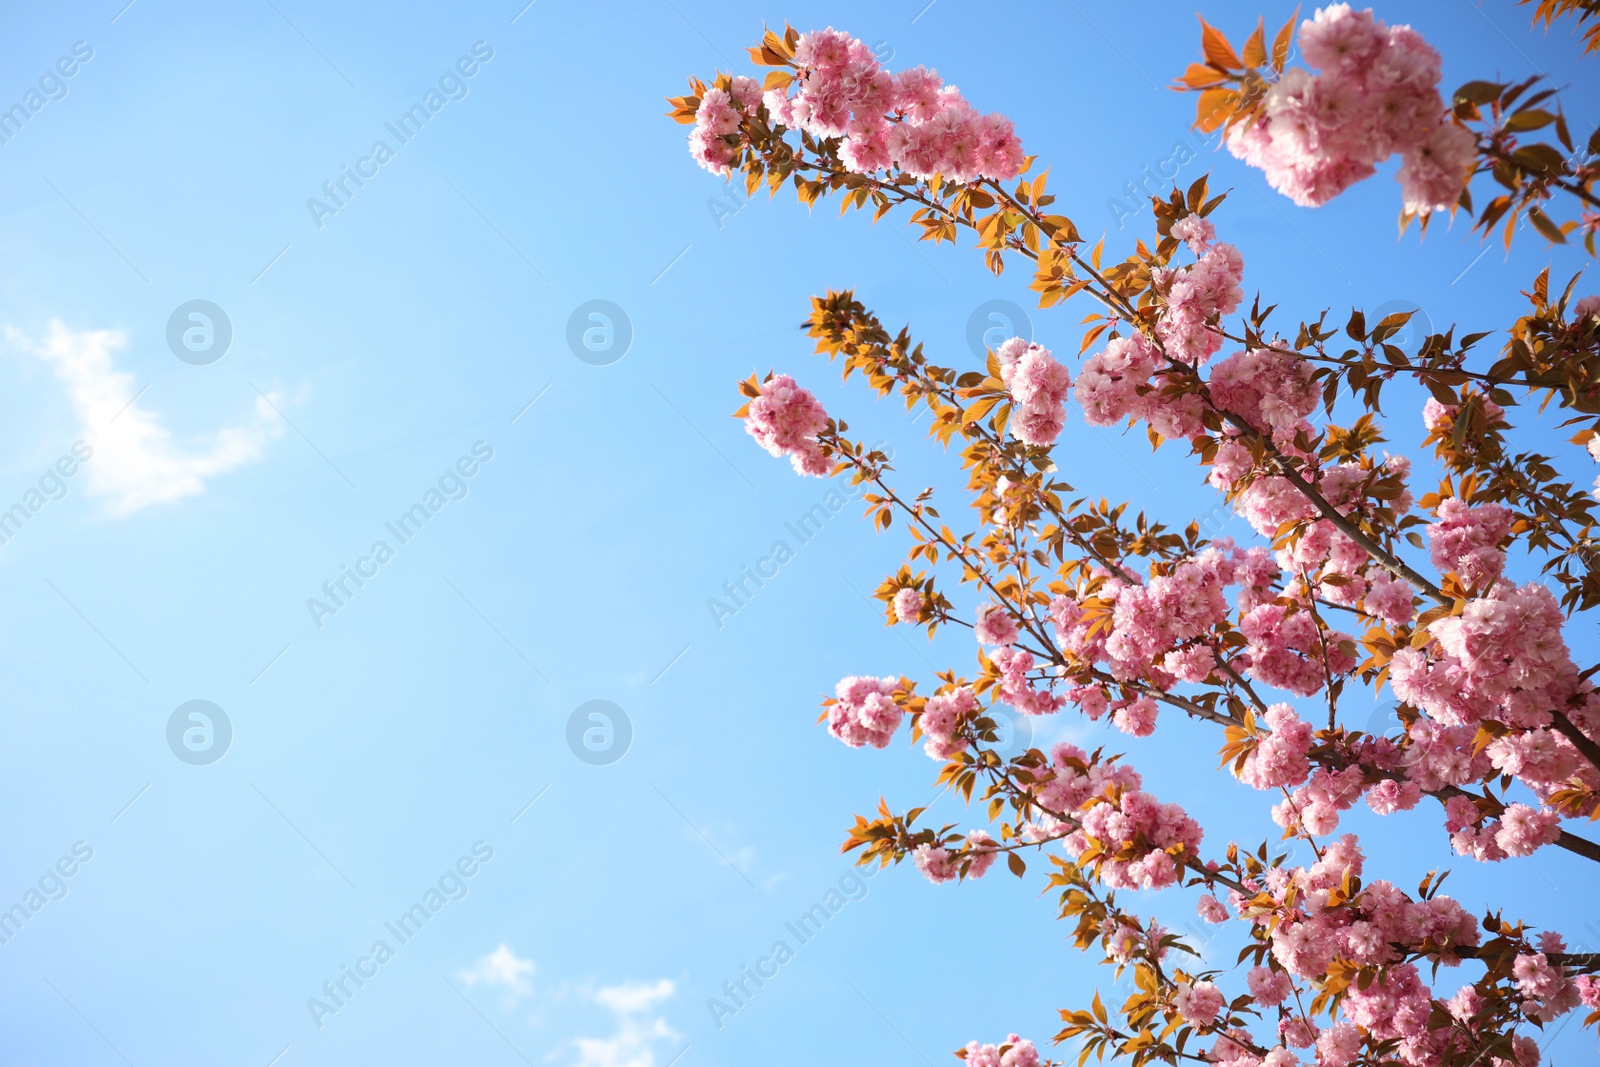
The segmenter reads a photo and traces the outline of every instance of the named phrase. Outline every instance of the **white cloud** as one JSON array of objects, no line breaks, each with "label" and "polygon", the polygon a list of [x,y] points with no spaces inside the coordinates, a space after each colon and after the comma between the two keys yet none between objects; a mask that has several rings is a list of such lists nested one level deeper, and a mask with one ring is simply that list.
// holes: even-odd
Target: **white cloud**
[{"label": "white cloud", "polygon": [[[527,1021],[542,1020],[543,1008],[564,1004],[556,1010],[565,1022],[573,1007],[568,998],[582,997],[610,1011],[613,1031],[607,1036],[577,1037],[555,1043],[547,1059],[554,1061],[576,1054],[569,1067],[664,1067],[681,1043],[681,1035],[669,1025],[657,1008],[674,995],[676,988],[672,980],[663,978],[652,982],[634,981],[598,988],[541,985]],[[503,943],[496,950],[482,957],[471,968],[458,972],[458,979],[468,987],[483,986],[508,991],[501,1008],[510,1011],[519,999],[534,994],[534,961],[520,958]]]},{"label": "white cloud", "polygon": [[503,942],[495,951],[484,956],[471,969],[458,972],[458,978],[470,988],[481,984],[492,988],[496,987],[503,988],[516,996],[525,996],[533,991],[527,977],[534,973],[535,966],[532,960],[519,958]]},{"label": "white cloud", "polygon": [[629,1013],[643,1011],[659,1000],[669,998],[675,990],[674,982],[664,978],[649,984],[637,982],[602,988],[594,995],[597,1001],[619,1013]]},{"label": "white cloud", "polygon": [[146,507],[204,493],[208,479],[259,459],[266,444],[282,434],[282,426],[270,403],[258,396],[255,403],[255,420],[248,425],[221,429],[188,449],[176,444],[156,413],[135,404],[135,378],[114,368],[113,353],[126,346],[126,335],[116,330],[74,331],[58,321],[51,322],[47,339],[37,344],[10,329],[8,336],[51,365],[64,386],[85,440],[94,450],[93,458],[85,466],[90,494],[109,498],[109,511],[118,517],[130,515]]},{"label": "white cloud", "polygon": [[656,1067],[658,1046],[675,1044],[681,1036],[668,1025],[664,1016],[656,1015],[650,1010],[659,1002],[668,999],[675,990],[674,983],[666,978],[652,983],[627,983],[597,990],[595,1000],[616,1014],[616,1030],[611,1036],[602,1038],[576,1038],[573,1043],[580,1055],[574,1067]]}]

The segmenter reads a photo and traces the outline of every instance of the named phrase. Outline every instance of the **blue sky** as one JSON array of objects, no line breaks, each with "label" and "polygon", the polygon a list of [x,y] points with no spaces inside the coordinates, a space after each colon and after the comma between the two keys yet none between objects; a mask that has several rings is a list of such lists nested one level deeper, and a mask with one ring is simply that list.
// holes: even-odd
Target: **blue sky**
[{"label": "blue sky", "polygon": [[[796,330],[812,294],[849,285],[892,326],[907,322],[941,362],[974,366],[968,321],[988,300],[1030,305],[1023,271],[992,278],[970,250],[913,245],[902,228],[732,193],[693,165],[662,98],[742,57],[765,21],[850,29],[898,65],[933,65],[982,109],[1008,112],[1078,226],[1121,253],[1149,215],[1118,219],[1125,183],[1195,150],[1191,100],[1162,88],[1198,50],[1189,6],[1015,5],[1002,26],[978,3],[731,5],[693,2],[386,5],[343,10],[292,0],[110,2],[13,7],[0,40],[0,104],[45,81],[52,98],[0,149],[1,507],[50,496],[0,548],[0,638],[9,689],[0,724],[0,905],[51,896],[0,950],[0,1063],[13,1064],[525,1063],[641,1067],[808,1063],[846,1048],[861,1062],[937,1063],[966,1040],[1052,1034],[1055,1009],[1082,1003],[1111,977],[1069,948],[1034,880],[933,887],[901,868],[858,882],[836,849],[853,811],[928,802],[935,766],[917,751],[849,752],[814,724],[817,703],[839,676],[969,669],[971,646],[956,633],[928,644],[885,629],[869,593],[904,550],[843,509],[803,545],[785,529],[828,489],[758,451],[731,418],[737,379],[776,367],[794,374],[863,437],[892,446],[904,485],[940,487],[953,513],[961,479],[903,412],[837,380]],[[1437,328],[1493,329],[1516,315],[1520,288],[1547,262],[1565,279],[1583,260],[1524,239],[1508,258],[1458,227],[1396,239],[1392,167],[1319,212],[1296,209],[1229,157],[1201,150],[1177,175],[1233,189],[1217,227],[1245,253],[1247,281],[1293,316],[1418,306]],[[1491,0],[1477,7],[1390,3],[1378,15],[1415,24],[1445,55],[1445,82],[1549,73],[1586,129],[1598,79],[1563,36],[1529,31],[1527,11]],[[1600,912],[1565,854],[1474,870],[1452,858],[1433,810],[1392,819],[1374,852],[1403,885],[1445,864],[1472,908],[1514,892],[1520,914],[1600,945]],[[1216,533],[1245,537],[1183,458],[1070,421],[1057,454],[1084,492],[1132,499],[1168,523],[1214,513]],[[1189,805],[1216,846],[1272,833],[1262,801],[1212,775],[1213,734],[1175,721],[1144,742],[1115,736],[1161,797]],[[588,763],[568,746],[570,718],[596,699],[622,709],[632,737],[620,760]],[[573,312],[598,299],[622,309],[628,349],[581,357],[567,342]],[[168,321],[197,299],[221,309],[232,332],[226,351],[173,352]],[[715,620],[706,603],[784,540],[795,554],[734,616]],[[794,954],[733,1016],[714,1021],[705,1003],[785,940]],[[1080,335],[1073,309],[1029,314],[1035,339],[1070,356]],[[1207,17],[1236,34],[1290,10],[1217,2]],[[784,927],[832,891],[839,910],[803,945]],[[1421,438],[1416,396],[1391,398],[1398,448]],[[404,141],[386,129],[433,90],[444,105]],[[402,943],[390,925],[433,890],[438,910]],[[388,529],[432,491],[440,506],[403,540]],[[1146,905],[1182,929],[1193,901],[1169,894]],[[1551,1048],[1570,1062],[1592,1055],[1590,1038],[1567,1032]],[[1101,738],[1074,723],[1047,723],[1035,740]],[[971,822],[948,797],[928,817]]]}]

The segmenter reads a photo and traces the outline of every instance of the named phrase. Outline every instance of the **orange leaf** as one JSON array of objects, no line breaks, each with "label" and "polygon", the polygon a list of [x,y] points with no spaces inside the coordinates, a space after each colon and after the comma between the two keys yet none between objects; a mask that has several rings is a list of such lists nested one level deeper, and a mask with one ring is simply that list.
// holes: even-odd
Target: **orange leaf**
[{"label": "orange leaf", "polygon": [[1202,133],[1209,133],[1225,123],[1230,116],[1236,113],[1242,101],[1241,93],[1233,89],[1211,88],[1203,91],[1198,98],[1195,127]]},{"label": "orange leaf", "polygon": [[1220,69],[1230,70],[1242,68],[1244,65],[1225,36],[1220,31],[1206,23],[1201,16],[1203,49],[1207,62]]},{"label": "orange leaf", "polygon": [[1217,85],[1225,84],[1225,78],[1215,68],[1205,64],[1191,63],[1183,76],[1182,81],[1187,88],[1197,90],[1211,87]]},{"label": "orange leaf", "polygon": [[1298,16],[1298,7],[1276,36],[1272,48],[1272,60],[1274,69],[1281,73],[1285,67],[1289,50],[1293,35],[1293,29]]},{"label": "orange leaf", "polygon": [[1253,68],[1261,66],[1266,60],[1266,54],[1264,44],[1264,18],[1258,18],[1258,25],[1247,41],[1243,51],[1243,61],[1246,66]]}]

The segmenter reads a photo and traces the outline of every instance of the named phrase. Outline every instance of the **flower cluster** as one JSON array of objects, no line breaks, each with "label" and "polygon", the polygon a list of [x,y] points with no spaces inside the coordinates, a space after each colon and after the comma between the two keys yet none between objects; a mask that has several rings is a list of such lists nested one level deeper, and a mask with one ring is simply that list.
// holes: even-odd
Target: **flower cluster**
[{"label": "flower cluster", "polygon": [[[1376,969],[1374,981],[1350,984],[1345,991],[1347,1021],[1321,1031],[1308,1018],[1289,1014],[1280,1023],[1280,1034],[1288,1047],[1317,1047],[1319,1065],[1349,1065],[1360,1047],[1362,1034],[1352,1023],[1359,1025],[1373,1041],[1397,1041],[1400,1061],[1420,1067],[1436,1062],[1461,1034],[1455,1025],[1438,1026],[1431,992],[1411,958],[1420,957],[1448,967],[1460,963],[1459,950],[1479,946],[1481,934],[1475,918],[1454,900],[1441,895],[1415,901],[1387,881],[1377,880],[1363,887],[1360,880],[1364,858],[1355,835],[1347,834],[1323,848],[1320,859],[1310,867],[1272,868],[1252,888],[1256,895],[1232,892],[1234,910],[1254,923],[1270,948],[1269,959],[1248,972],[1248,987],[1258,1007],[1268,1008],[1288,1002],[1296,979],[1322,981],[1335,961]],[[1256,1065],[1273,1061],[1250,1053],[1238,1035],[1219,1043],[1213,1055],[1223,1062]],[[1531,966],[1523,968],[1546,995],[1554,993],[1555,984]],[[1474,1022],[1471,1010],[1456,1022]]]},{"label": "flower cluster", "polygon": [[728,89],[710,87],[703,95],[695,116],[695,124],[688,141],[691,155],[703,168],[720,175],[726,175],[738,155],[740,140],[739,132],[742,121],[757,114],[761,101],[760,85],[752,78],[740,76],[732,78]]},{"label": "flower cluster", "polygon": [[1020,631],[1015,619],[1005,606],[991,601],[981,605],[977,611],[974,629],[975,636],[982,645],[1010,646],[1017,640]]},{"label": "flower cluster", "polygon": [[1409,26],[1386,26],[1369,11],[1355,12],[1343,3],[1322,8],[1300,27],[1299,45],[1307,61],[1321,70],[1316,76],[1301,68],[1290,69],[1270,88],[1254,121],[1233,126],[1226,143],[1235,156],[1264,171],[1270,184],[1302,206],[1320,206],[1354,183],[1373,174],[1377,163],[1398,152],[1404,158],[1399,176],[1407,212],[1423,214],[1452,207],[1464,189],[1476,155],[1474,135],[1449,119],[1437,89],[1441,67],[1439,54]]},{"label": "flower cluster", "polygon": [[1028,651],[1005,646],[990,653],[991,662],[1000,670],[1000,695],[1018,711],[1028,715],[1040,715],[1053,714],[1065,701],[1050,691],[1049,687],[1040,688],[1035,680],[1029,676],[1035,665],[1034,655]]},{"label": "flower cluster", "polygon": [[980,1044],[976,1041],[970,1042],[958,1055],[965,1059],[966,1067],[1039,1067],[1040,1061],[1035,1044],[1012,1033],[998,1047],[992,1044]]},{"label": "flower cluster", "polygon": [[1141,776],[1128,765],[1091,759],[1078,747],[1063,743],[1052,748],[1051,776],[1040,791],[1041,806],[1064,815],[1082,812],[1075,825],[1047,815],[1033,830],[1037,837],[1055,836],[1067,829],[1062,845],[1076,861],[1096,869],[1100,880],[1112,888],[1160,888],[1174,884],[1181,875],[1184,858],[1196,856],[1204,832],[1179,804],[1163,803],[1141,789]]},{"label": "flower cluster", "polygon": [[1147,421],[1164,438],[1190,437],[1201,432],[1201,399],[1191,390],[1169,388],[1183,383],[1185,370],[1206,362],[1223,344],[1218,318],[1237,309],[1242,299],[1243,259],[1235,246],[1215,242],[1212,225],[1197,216],[1188,216],[1173,225],[1174,236],[1185,238],[1198,259],[1186,267],[1156,268],[1151,283],[1162,299],[1154,330],[1160,349],[1142,334],[1115,338],[1085,362],[1074,393],[1090,425],[1111,426],[1128,419]]},{"label": "flower cluster", "polygon": [[965,184],[981,179],[1007,180],[1018,175],[1024,158],[1021,143],[1010,120],[1000,114],[978,114],[954,86],[944,85],[936,72],[921,66],[893,74],[883,69],[869,47],[857,39],[831,28],[800,35],[792,58],[800,73],[792,85],[768,90],[764,100],[772,121],[823,138],[843,138],[838,153],[847,168],[858,173],[873,173],[893,166],[916,178],[940,177]]},{"label": "flower cluster", "polygon": [[1064,847],[1075,860],[1094,867],[1101,882],[1112,888],[1162,888],[1176,883],[1181,873],[1178,857],[1196,855],[1203,833],[1198,823],[1177,804],[1162,803],[1146,792],[1124,792],[1111,797],[1098,797],[1083,817],[1081,830],[1064,838]]},{"label": "flower cluster", "polygon": [[1534,729],[1550,725],[1550,709],[1564,706],[1579,687],[1578,674],[1561,633],[1565,618],[1551,590],[1536,581],[1520,586],[1502,581],[1486,596],[1469,600],[1461,614],[1439,619],[1427,627],[1434,646],[1398,649],[1392,661],[1392,684],[1397,695],[1426,711],[1433,720],[1448,725],[1473,725],[1490,718],[1515,728]]},{"label": "flower cluster", "polygon": [[1289,431],[1289,435],[1302,426],[1321,400],[1321,392],[1310,362],[1274,348],[1246,352],[1241,350],[1213,367],[1208,385],[1213,401],[1221,408],[1245,420],[1261,432]]},{"label": "flower cluster", "polygon": [[[1225,590],[1238,585],[1239,631],[1248,643],[1231,663],[1259,681],[1305,696],[1322,691],[1330,673],[1335,676],[1349,672],[1355,664],[1348,635],[1321,627],[1311,612],[1273,599],[1269,582],[1278,575],[1265,548],[1241,550],[1224,541],[1141,583],[1130,573],[1104,579],[1094,596],[1081,600],[1062,594],[1051,600],[1050,611],[1060,646],[1085,663],[1106,663],[1113,678],[1126,682],[1139,680],[1166,692],[1180,681],[1200,683],[1212,676],[1218,663],[1213,637],[1231,615]],[[1069,696],[1092,718],[1127,705],[1108,706],[1104,689],[1091,686],[1074,690]],[[1102,621],[1109,608],[1110,627]],[[1146,713],[1153,723],[1154,707]]]},{"label": "flower cluster", "polygon": [[979,709],[978,701],[971,688],[961,687],[947,693],[939,694],[929,698],[918,721],[921,730],[926,737],[925,750],[931,758],[942,760],[968,748],[968,742],[959,733],[963,719]]},{"label": "flower cluster", "polygon": [[1272,603],[1259,605],[1240,619],[1238,628],[1249,642],[1240,661],[1247,664],[1250,677],[1301,696],[1311,696],[1323,690],[1329,673],[1337,677],[1350,671],[1355,665],[1351,635],[1323,628],[1309,612],[1294,605]]},{"label": "flower cluster", "polygon": [[933,884],[943,884],[961,877],[961,863],[967,862],[966,877],[982,878],[992,866],[998,854],[994,840],[985,830],[973,830],[966,837],[964,851],[953,852],[941,845],[921,844],[912,851],[913,866]]},{"label": "flower cluster", "polygon": [[1012,433],[1019,441],[1032,446],[1048,446],[1054,443],[1065,423],[1065,405],[1072,384],[1068,369],[1053,358],[1049,350],[1017,336],[1004,342],[996,352],[1003,382],[1011,394],[1014,409],[1009,426]]},{"label": "flower cluster", "polygon": [[893,603],[896,618],[899,622],[913,624],[922,621],[922,615],[925,605],[924,596],[915,588],[902,588],[896,593]]},{"label": "flower cluster", "polygon": [[836,700],[829,704],[827,714],[830,733],[852,747],[861,747],[868,744],[880,749],[886,748],[903,718],[903,711],[894,698],[900,681],[892,677],[878,678],[850,676],[841,680],[836,687]]},{"label": "flower cluster", "polygon": [[[1242,301],[1243,258],[1236,247],[1226,243],[1211,243],[1202,236],[1189,242],[1198,256],[1194,263],[1184,267],[1162,268],[1152,276],[1152,285],[1161,298],[1161,311],[1154,330],[1169,358],[1190,365],[1203,363],[1220,348],[1223,339],[1216,327],[1218,317],[1234,312]],[[1187,436],[1181,433],[1170,433],[1165,436]]]},{"label": "flower cluster", "polygon": [[760,395],[749,403],[744,420],[746,431],[773,456],[788,455],[795,470],[802,475],[821,476],[828,474],[832,466],[818,444],[817,437],[827,426],[829,416],[812,393],[800,387],[789,375],[773,375],[760,388]]},{"label": "flower cluster", "polygon": [[1450,833],[1452,845],[1458,853],[1486,862],[1530,855],[1539,848],[1554,842],[1559,835],[1559,816],[1552,810],[1535,808],[1519,803],[1510,804],[1497,818],[1489,819],[1465,796],[1455,796],[1446,803],[1446,830]]},{"label": "flower cluster", "polygon": [[1305,782],[1310,772],[1307,754],[1313,742],[1313,731],[1310,725],[1302,721],[1288,704],[1277,704],[1270,707],[1264,719],[1271,732],[1261,740],[1245,761],[1239,776],[1242,781],[1258,789],[1274,789],[1286,786],[1297,786]]},{"label": "flower cluster", "polygon": [[1494,504],[1473,507],[1456,498],[1446,498],[1437,509],[1438,521],[1426,528],[1431,560],[1441,573],[1454,572],[1468,587],[1484,587],[1498,580],[1503,571],[1507,553],[1499,545],[1510,533],[1515,518],[1509,510]]},{"label": "flower cluster", "polygon": [[[859,819],[846,845],[866,862],[910,862],[933,884],[986,876],[1002,853],[1020,877],[1029,851],[1059,848],[1050,879],[1080,945],[1102,944],[1110,963],[1135,970],[1140,991],[1109,1024],[1104,1011],[1063,1013],[1084,1051],[1162,1060],[1185,1055],[1235,1067],[1343,1067],[1369,1062],[1535,1067],[1539,1050],[1516,1030],[1600,1001],[1590,959],[1493,912],[1481,924],[1428,876],[1414,898],[1387,880],[1364,880],[1362,848],[1340,819],[1362,800],[1380,817],[1438,800],[1453,848],[1480,861],[1528,856],[1546,845],[1593,854],[1576,820],[1600,807],[1600,691],[1570,655],[1563,633],[1581,574],[1553,567],[1567,592],[1508,579],[1512,544],[1557,553],[1540,535],[1560,528],[1521,495],[1554,483],[1534,465],[1510,488],[1501,470],[1528,466],[1507,447],[1503,379],[1587,351],[1600,301],[1548,300],[1548,277],[1534,285],[1536,313],[1512,329],[1514,361],[1470,375],[1448,332],[1405,367],[1358,312],[1344,329],[1362,350],[1345,352],[1326,318],[1284,330],[1263,297],[1244,314],[1243,256],[1218,238],[1204,179],[1153,207],[1156,238],[1109,267],[1077,259],[1075,229],[1046,214],[1041,182],[1011,192],[993,178],[1022,162],[1009,122],[978,115],[931,71],[886,72],[861,42],[837,31],[786,33],[763,41],[767,92],[730,77],[677,102],[676,116],[696,122],[697,156],[773,182],[795,176],[804,202],[840,192],[859,207],[911,206],[931,237],[975,229],[995,271],[1016,252],[1036,259],[1043,306],[1086,288],[1103,303],[1081,373],[1021,337],[997,346],[984,372],[928,364],[905,330],[896,337],[847,292],[815,298],[809,328],[820,352],[936,416],[934,438],[956,444],[978,516],[974,533],[951,532],[925,492],[911,501],[888,485],[888,466],[844,437],[813,397],[786,377],[744,382],[749,433],[804,473],[849,472],[883,490],[870,497],[880,530],[901,510],[916,539],[906,565],[877,588],[891,625],[964,624],[919,558],[984,591],[972,616],[978,675],[938,670],[938,692],[924,700],[909,679],[845,677],[825,706],[830,732],[849,745],[885,748],[906,716],[945,787],[986,810],[988,830],[916,827],[923,809]],[[1451,209],[1468,181],[1477,145],[1439,98],[1439,56],[1414,32],[1339,5],[1320,10],[1300,33],[1307,66],[1266,87],[1261,32],[1246,45],[1243,76],[1207,25],[1207,64],[1263,106],[1230,130],[1230,146],[1303,204],[1322,204],[1396,153],[1408,212]],[[1234,844],[1208,860],[1201,827],[1180,805],[1161,802],[1121,758],[1061,744],[1003,752],[992,717],[1002,702],[1031,717],[1072,706],[1139,739],[1176,714],[1227,728],[1222,760],[1247,787],[1273,793],[1272,821],[1311,846],[1313,864]],[[1258,548],[1175,528],[1077,494],[1040,452],[1061,440],[1071,395],[1094,426],[1146,423],[1152,443],[1186,442],[1216,489],[1259,536]],[[1249,926],[1248,996],[1230,997],[1217,969],[1192,974],[1162,962],[1178,936],[1117,906],[1125,890],[1193,887],[1203,921]],[[1449,478],[1414,517],[1408,459],[1382,453],[1376,386],[1410,370],[1430,388],[1423,421]],[[1382,734],[1345,706],[1360,681],[1392,694],[1403,729]],[[1014,1035],[1001,1045],[968,1044],[967,1067],[1040,1067],[1037,1050]],[[1477,980],[1452,995],[1432,988],[1440,970],[1469,960]],[[1328,424],[1347,387],[1366,414],[1347,427]],[[1600,430],[1575,437],[1600,462]],[[882,183],[844,175],[897,169]],[[1272,47],[1280,72],[1290,25]]]}]

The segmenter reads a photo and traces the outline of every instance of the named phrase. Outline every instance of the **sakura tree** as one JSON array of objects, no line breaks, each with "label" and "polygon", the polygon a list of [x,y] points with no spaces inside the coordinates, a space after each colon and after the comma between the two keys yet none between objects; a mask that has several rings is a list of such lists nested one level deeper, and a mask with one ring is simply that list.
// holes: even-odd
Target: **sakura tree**
[{"label": "sakura tree", "polygon": [[[966,530],[954,530],[927,492],[907,491],[884,454],[863,445],[788,373],[740,382],[748,433],[804,476],[851,478],[878,530],[901,524],[911,540],[906,562],[876,590],[891,626],[971,629],[975,662],[928,677],[845,677],[824,707],[829,731],[847,745],[886,748],[904,728],[983,821],[975,830],[921,824],[922,809],[857,816],[844,847],[865,863],[910,863],[936,884],[984,876],[1001,855],[1017,877],[1039,856],[1077,946],[1135,979],[1125,1002],[1065,1008],[1057,1040],[1087,1056],[1274,1066],[1537,1064],[1537,1031],[1575,1010],[1600,1023],[1600,953],[1568,951],[1562,934],[1501,908],[1478,917],[1441,890],[1441,876],[1404,888],[1374,870],[1341,815],[1363,801],[1379,816],[1433,804],[1463,862],[1493,863],[1552,847],[1600,863],[1588,822],[1600,817],[1600,695],[1565,640],[1574,615],[1600,605],[1595,495],[1562,479],[1552,458],[1527,450],[1514,412],[1529,405],[1566,412],[1573,445],[1600,459],[1600,300],[1541,274],[1527,287],[1528,312],[1498,334],[1431,334],[1412,355],[1393,342],[1410,316],[1283,322],[1269,293],[1246,297],[1244,254],[1217,234],[1227,215],[1203,178],[1154,202],[1154,231],[1119,262],[1082,238],[1006,117],[981,113],[928,68],[890,72],[845,32],[784,29],[749,50],[766,79],[724,73],[671,102],[700,165],[754,190],[791,185],[807,205],[831,195],[878,218],[899,208],[936,243],[968,233],[994,273],[1025,262],[1041,308],[1078,304],[1090,313],[1076,374],[1044,347],[1013,337],[971,369],[935,365],[907,330],[891,332],[848,290],[813,298],[807,328],[819,351],[875,391],[931,413],[930,435],[958,456],[972,507]],[[1198,123],[1297,203],[1321,206],[1398,154],[1403,222],[1458,213],[1510,240],[1524,219],[1549,243],[1578,238],[1594,254],[1598,132],[1579,155],[1552,89],[1475,81],[1442,98],[1439,54],[1416,32],[1339,4],[1267,38],[1259,24],[1241,51],[1202,21],[1203,55],[1177,86],[1199,92]],[[1007,756],[998,751],[997,703],[1029,716],[1081,715],[1145,738],[1168,712],[1214,725],[1224,774],[1278,797],[1268,840],[1219,843],[1121,756],[1062,744]],[[1096,426],[1141,426],[1155,448],[1182,448],[1258,538],[1247,545],[1168,528],[1108,502],[1077,498],[1051,451],[1069,416]],[[1249,940],[1235,970],[1210,968],[1184,939],[1118,902],[1133,888],[1186,894],[1204,922],[1237,925]],[[1055,1062],[1018,1035],[959,1051],[970,1067],[1034,1067]],[[1375,736],[1345,709],[1364,690],[1395,700],[1403,731]],[[1436,489],[1412,488],[1412,461],[1382,445],[1417,438],[1445,474]],[[1384,386],[1405,377],[1432,394],[1422,412],[1379,413]],[[1596,3],[1544,3],[1538,18],[1595,17]],[[1296,865],[1280,844],[1297,838],[1315,859]],[[1541,581],[1510,578],[1507,558],[1541,575]],[[1292,48],[1315,70],[1287,65]]]}]

